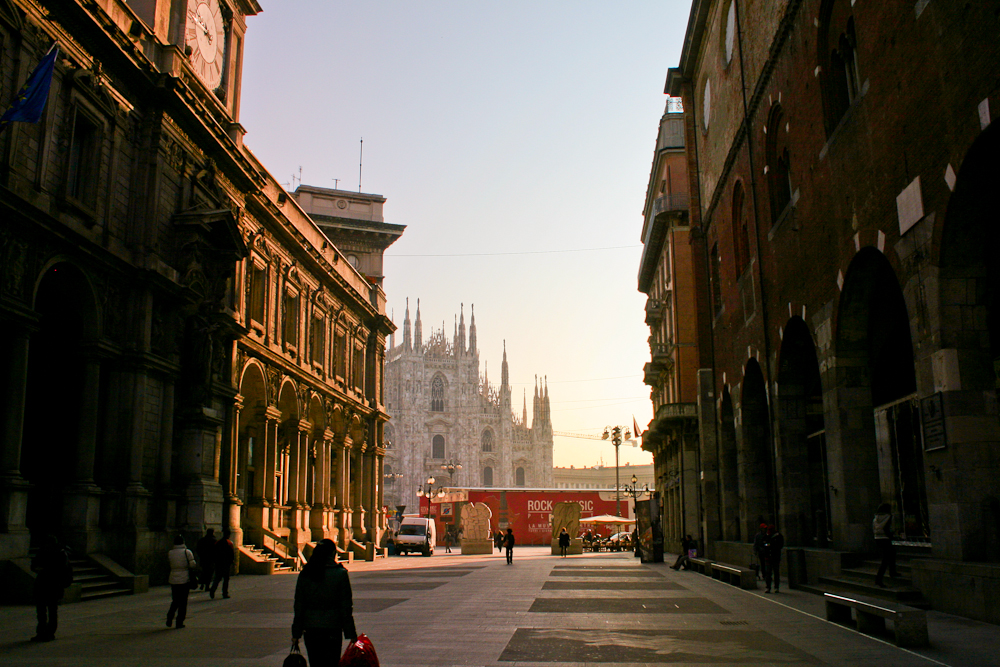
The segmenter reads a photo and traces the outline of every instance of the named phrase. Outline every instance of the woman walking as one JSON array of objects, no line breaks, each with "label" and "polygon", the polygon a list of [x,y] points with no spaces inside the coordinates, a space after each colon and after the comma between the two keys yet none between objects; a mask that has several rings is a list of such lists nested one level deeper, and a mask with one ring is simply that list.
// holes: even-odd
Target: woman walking
[{"label": "woman walking", "polygon": [[515,538],[512,529],[508,527],[504,541],[504,545],[506,552],[506,564],[512,564],[512,554],[515,543]]},{"label": "woman walking", "polygon": [[566,557],[567,555],[568,548],[570,544],[570,536],[566,528],[563,527],[558,537],[559,541],[560,552],[562,557]]},{"label": "woman walking", "polygon": [[176,613],[176,629],[183,629],[186,616],[188,598],[191,588],[191,583],[196,565],[195,555],[185,545],[183,536],[177,535],[174,540],[174,547],[168,553],[168,558],[170,569],[168,581],[171,587],[171,604],[167,613],[166,626],[171,628]]},{"label": "woman walking", "polygon": [[305,634],[305,644],[311,667],[335,667],[340,660],[342,636],[353,642],[357,637],[353,616],[352,592],[347,570],[336,559],[336,547],[330,539],[324,539],[314,549],[311,557],[300,574],[296,583],[292,637],[296,641]]}]

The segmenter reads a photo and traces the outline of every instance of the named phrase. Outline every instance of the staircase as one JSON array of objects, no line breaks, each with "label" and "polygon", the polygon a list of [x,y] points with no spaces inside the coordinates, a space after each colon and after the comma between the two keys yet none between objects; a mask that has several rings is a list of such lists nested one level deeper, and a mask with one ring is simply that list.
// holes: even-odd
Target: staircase
[{"label": "staircase", "polygon": [[241,554],[241,560],[240,571],[252,574],[279,574],[293,571],[294,560],[282,557],[271,551],[260,546],[249,544],[245,544],[239,547]]},{"label": "staircase", "polygon": [[118,577],[109,573],[88,557],[81,558],[70,558],[73,570],[73,583],[81,586],[80,602],[84,602],[133,594],[132,588],[121,582]]},{"label": "staircase", "polygon": [[930,547],[914,546],[897,546],[897,578],[884,577],[885,588],[876,586],[875,581],[880,562],[878,558],[872,559],[860,554],[855,562],[849,567],[843,567],[839,576],[819,577],[817,584],[799,585],[799,589],[822,595],[827,592],[837,594],[859,594],[894,602],[921,609],[929,609],[930,605],[923,597],[920,591],[912,586],[910,562],[913,558],[930,557]]}]

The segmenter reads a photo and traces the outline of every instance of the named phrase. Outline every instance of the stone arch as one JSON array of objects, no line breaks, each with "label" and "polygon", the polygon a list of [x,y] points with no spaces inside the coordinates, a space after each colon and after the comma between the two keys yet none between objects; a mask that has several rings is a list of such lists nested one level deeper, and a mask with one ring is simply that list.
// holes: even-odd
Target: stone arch
[{"label": "stone arch", "polygon": [[910,539],[927,538],[929,529],[916,392],[916,380],[908,310],[895,273],[885,256],[875,248],[865,247],[856,254],[847,271],[837,315],[835,339],[836,358],[835,395],[838,443],[830,439],[828,459],[841,471],[833,478],[834,508],[834,540],[851,549],[872,548],[871,515],[882,501],[892,504],[896,531]]},{"label": "stone arch", "polygon": [[739,493],[738,449],[734,410],[729,388],[723,386],[720,410],[720,461],[722,522],[724,540],[738,541],[745,538],[741,533]]},{"label": "stone arch", "polygon": [[[80,268],[68,261],[52,260],[39,275],[34,287],[33,306],[38,316],[38,329],[32,332],[29,345],[23,433],[21,444],[20,471],[30,484],[25,519],[33,541],[47,533],[59,533],[74,549],[95,547],[88,536],[96,534],[96,526],[90,524],[92,514],[73,504],[90,501],[79,493],[71,499],[63,493],[71,484],[86,488],[99,481],[95,463],[100,457],[98,431],[104,403],[101,388],[100,363],[91,350],[99,336],[99,309],[90,280]],[[58,385],[58,400],[52,388]]]},{"label": "stone arch", "polygon": [[770,423],[766,385],[759,363],[751,357],[745,368],[740,407],[742,437],[738,453],[739,486],[740,490],[740,512],[744,541],[753,536],[762,519],[769,522],[775,514],[775,497]]},{"label": "stone arch", "polygon": [[830,539],[829,479],[820,371],[812,336],[804,320],[796,316],[789,320],[784,330],[779,356],[777,402],[777,478],[781,484],[779,520],[789,544],[825,547]]},{"label": "stone arch", "polygon": [[286,506],[293,501],[298,490],[295,484],[299,462],[298,431],[298,423],[300,419],[296,382],[286,377],[280,386],[276,408],[280,411],[275,471],[276,498],[280,506]]},{"label": "stone arch", "polygon": [[309,399],[308,419],[312,426],[309,436],[309,444],[307,464],[305,498],[309,505],[318,508],[326,502],[327,494],[325,489],[321,488],[320,483],[325,479],[320,466],[324,465],[328,467],[325,437],[327,428],[326,415],[322,398],[319,394],[313,392]]},{"label": "stone arch", "polygon": [[[1000,421],[988,398],[995,397],[1000,363],[1000,268],[996,259],[996,244],[1000,236],[996,219],[1000,198],[1000,160],[1000,123],[993,122],[975,139],[963,159],[942,225],[939,230],[939,313],[940,349],[934,357],[935,384],[942,390],[942,409],[946,422],[958,418],[977,425],[974,429],[949,430],[947,448],[926,452],[927,460],[945,480],[961,479],[964,483],[948,487],[949,498],[936,501],[958,509],[953,538],[945,535],[942,545],[935,535],[935,556],[980,561],[1000,561],[1000,515],[997,511],[996,481],[1000,475]],[[964,453],[960,458],[954,455],[957,447]],[[942,485],[932,482],[935,491]]]},{"label": "stone arch", "polygon": [[266,441],[266,414],[267,404],[265,370],[256,360],[251,360],[245,366],[241,375],[239,392],[243,399],[243,405],[239,415],[238,434],[238,443],[239,449],[236,459],[236,494],[244,504],[244,508],[251,498],[261,498],[263,494],[263,476]]}]

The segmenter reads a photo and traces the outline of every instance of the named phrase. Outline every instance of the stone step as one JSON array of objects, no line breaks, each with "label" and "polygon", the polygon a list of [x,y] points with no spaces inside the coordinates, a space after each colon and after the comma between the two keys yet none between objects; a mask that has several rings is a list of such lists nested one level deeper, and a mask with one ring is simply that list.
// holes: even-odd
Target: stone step
[{"label": "stone step", "polygon": [[80,602],[86,602],[96,600],[105,599],[113,597],[126,596],[132,594],[130,590],[121,588],[107,588],[96,591],[92,591],[84,590],[81,595]]}]

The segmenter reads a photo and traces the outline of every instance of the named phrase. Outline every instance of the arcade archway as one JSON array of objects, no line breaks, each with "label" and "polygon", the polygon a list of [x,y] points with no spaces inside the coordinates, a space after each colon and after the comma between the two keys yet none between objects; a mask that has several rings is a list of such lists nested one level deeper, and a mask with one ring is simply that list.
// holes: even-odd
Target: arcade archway
[{"label": "arcade archway", "polygon": [[774,521],[775,511],[774,481],[770,423],[766,386],[760,366],[754,358],[746,364],[741,401],[742,440],[738,452],[738,461],[743,538],[748,539],[755,533],[760,522]]}]

